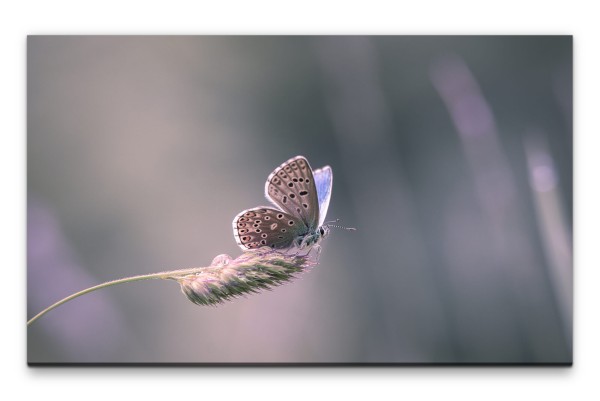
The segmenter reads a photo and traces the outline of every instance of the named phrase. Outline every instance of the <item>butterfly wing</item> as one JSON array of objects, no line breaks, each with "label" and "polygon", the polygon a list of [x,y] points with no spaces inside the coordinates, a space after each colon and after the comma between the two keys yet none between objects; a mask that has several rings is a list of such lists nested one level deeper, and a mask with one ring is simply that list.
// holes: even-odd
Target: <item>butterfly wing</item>
[{"label": "butterfly wing", "polygon": [[332,170],[330,166],[325,166],[313,172],[318,199],[319,209],[319,226],[323,225],[328,209],[331,197],[332,189]]},{"label": "butterfly wing", "polygon": [[299,235],[308,230],[300,219],[285,212],[268,207],[258,207],[240,212],[233,220],[233,229],[237,244],[243,250],[255,249],[266,246],[275,249],[288,248]]},{"label": "butterfly wing", "polygon": [[314,230],[318,227],[319,219],[319,202],[312,170],[307,160],[302,156],[297,156],[290,159],[275,169],[268,178],[265,187],[265,196],[272,202],[290,215],[298,217],[304,223],[308,230]]}]

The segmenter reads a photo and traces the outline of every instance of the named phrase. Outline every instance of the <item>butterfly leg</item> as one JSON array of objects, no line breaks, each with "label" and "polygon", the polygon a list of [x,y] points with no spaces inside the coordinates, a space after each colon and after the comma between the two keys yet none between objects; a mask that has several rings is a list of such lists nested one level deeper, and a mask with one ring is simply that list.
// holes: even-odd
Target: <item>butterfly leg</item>
[{"label": "butterfly leg", "polygon": [[307,252],[306,256],[315,261],[317,261],[319,260],[322,249],[322,247],[318,244],[316,244],[310,248],[308,254]]},{"label": "butterfly leg", "polygon": [[304,237],[300,243],[299,246],[300,249],[303,249],[312,244],[313,240],[314,239],[310,236],[308,235]]}]

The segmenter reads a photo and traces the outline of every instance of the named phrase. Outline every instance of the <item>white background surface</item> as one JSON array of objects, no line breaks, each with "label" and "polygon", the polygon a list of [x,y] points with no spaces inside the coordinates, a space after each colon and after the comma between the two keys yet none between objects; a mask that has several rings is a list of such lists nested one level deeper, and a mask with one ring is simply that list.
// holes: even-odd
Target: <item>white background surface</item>
[{"label": "white background surface", "polygon": [[[128,396],[153,400],[169,397],[201,399],[304,399],[309,398],[350,399],[377,398],[429,399],[456,396],[462,399],[537,399],[594,398],[600,394],[596,384],[598,376],[600,321],[598,317],[600,271],[597,261],[598,190],[599,148],[597,127],[600,60],[597,14],[591,2],[521,1],[508,0],[489,2],[463,1],[444,2],[421,1],[408,4],[374,1],[354,4],[348,1],[283,3],[275,1],[234,2],[164,1],[67,1],[40,2],[26,1],[4,5],[0,39],[2,58],[0,78],[3,129],[0,146],[1,182],[4,187],[1,211],[4,270],[1,297],[3,314],[2,335],[2,373],[3,393],[19,399],[76,399],[82,397],[92,400]],[[26,364],[25,251],[25,120],[25,66],[26,34],[147,34],[159,34],[538,34],[574,34],[574,118],[575,276],[574,366],[570,368],[274,368],[28,368]]]}]

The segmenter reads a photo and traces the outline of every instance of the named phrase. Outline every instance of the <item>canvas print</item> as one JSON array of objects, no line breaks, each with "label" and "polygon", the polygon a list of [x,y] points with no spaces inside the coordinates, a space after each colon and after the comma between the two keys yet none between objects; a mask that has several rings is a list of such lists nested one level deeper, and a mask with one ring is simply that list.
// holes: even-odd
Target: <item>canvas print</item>
[{"label": "canvas print", "polygon": [[345,365],[456,365],[519,364],[571,365],[573,344],[572,149],[572,36],[46,36],[27,37],[27,361],[29,365]]}]

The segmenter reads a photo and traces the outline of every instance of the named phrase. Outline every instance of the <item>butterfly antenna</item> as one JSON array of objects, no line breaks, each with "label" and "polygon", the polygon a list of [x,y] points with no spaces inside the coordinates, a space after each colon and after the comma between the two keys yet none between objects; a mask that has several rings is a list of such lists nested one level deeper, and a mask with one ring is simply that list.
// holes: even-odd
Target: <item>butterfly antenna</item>
[{"label": "butterfly antenna", "polygon": [[330,223],[338,223],[340,219],[338,217],[338,219],[327,222],[325,222],[325,225],[330,228],[338,228],[343,229],[349,231],[356,231],[356,228],[350,227],[346,227],[339,225]]}]

